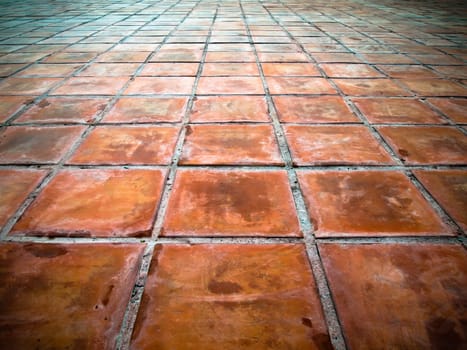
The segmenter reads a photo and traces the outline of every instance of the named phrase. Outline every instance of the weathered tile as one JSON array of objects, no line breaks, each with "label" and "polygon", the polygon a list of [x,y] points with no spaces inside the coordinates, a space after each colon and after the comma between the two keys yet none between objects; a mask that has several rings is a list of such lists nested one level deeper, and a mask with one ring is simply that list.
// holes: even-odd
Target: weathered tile
[{"label": "weathered tile", "polygon": [[3,122],[7,120],[16,112],[25,105],[31,102],[31,98],[26,97],[14,96],[0,96],[0,122]]},{"label": "weathered tile", "polygon": [[387,141],[394,151],[407,164],[467,164],[467,137],[461,132],[455,128],[444,126],[410,126],[398,127],[389,126],[385,127],[379,127],[378,130]]},{"label": "weathered tile", "polygon": [[0,82],[0,95],[40,95],[51,89],[54,84],[55,84],[62,80],[59,78],[8,78]]},{"label": "weathered tile", "polygon": [[2,327],[0,327],[0,347],[11,349],[37,349],[41,348],[68,349],[114,349],[116,341],[142,256],[144,246],[140,244],[37,244],[1,243],[0,248],[0,308],[2,312]]},{"label": "weathered tile", "polygon": [[228,77],[201,77],[199,81],[196,93],[201,95],[220,94],[264,94],[264,91],[261,79],[258,77],[240,77],[230,76]]},{"label": "weathered tile", "polygon": [[167,211],[162,235],[169,236],[301,236],[295,212],[294,205],[286,173],[281,171],[227,171],[205,170],[179,170],[177,175]]},{"label": "weathered tile", "polygon": [[112,236],[126,237],[131,236],[150,236],[153,221],[159,200],[166,171],[137,169],[125,170],[91,169],[77,169],[75,170],[63,170],[56,175],[27,210],[12,230],[13,235],[76,236],[107,237]]},{"label": "weathered tile", "polygon": [[336,94],[336,91],[326,79],[319,78],[297,77],[267,77],[266,79],[269,90],[271,94]]},{"label": "weathered tile", "polygon": [[86,63],[92,60],[96,55],[96,53],[90,52],[60,52],[53,54],[42,61],[45,63]]},{"label": "weathered tile", "polygon": [[411,349],[462,349],[467,342],[465,327],[467,271],[467,256],[463,247],[455,245],[427,244],[370,244],[366,245],[320,244],[319,249],[347,344],[349,348],[362,349],[380,349],[384,348]]},{"label": "weathered tile", "polygon": [[91,77],[96,76],[102,77],[109,76],[130,76],[134,74],[140,65],[139,63],[96,63],[92,64],[85,69],[79,73],[79,76],[87,76]]},{"label": "weathered tile", "polygon": [[178,94],[191,95],[194,83],[194,77],[136,77],[134,81],[130,83],[129,87],[124,92],[125,95],[170,94]]},{"label": "weathered tile", "polygon": [[406,90],[402,88],[391,80],[389,79],[333,79],[334,81],[343,92],[345,94],[351,96],[410,96],[411,94]]},{"label": "weathered tile", "polygon": [[96,62],[115,62],[113,63],[122,62],[144,62],[151,52],[135,52],[113,51],[111,50],[102,54],[97,57]]},{"label": "weathered tile", "polygon": [[326,349],[332,349],[315,284],[304,247],[298,244],[246,245],[217,245],[165,245],[156,247],[140,310],[132,337],[130,349],[149,349],[160,348],[183,349],[189,346],[199,349]]},{"label": "weathered tile", "polygon": [[196,76],[198,70],[199,64],[197,63],[170,63],[163,62],[159,63],[149,63],[145,65],[140,75],[143,76]]},{"label": "weathered tile", "polygon": [[265,76],[321,76],[319,71],[315,65],[311,63],[262,63],[261,65]]},{"label": "weathered tile", "polygon": [[215,52],[211,51],[206,53],[206,62],[255,62],[255,55],[251,52],[244,52],[240,55],[236,52]]},{"label": "weathered tile", "polygon": [[52,95],[115,95],[124,85],[128,81],[129,77],[71,77],[64,85],[53,91]]},{"label": "weathered tile", "polygon": [[392,171],[299,171],[300,184],[318,237],[347,236],[375,236],[452,235],[451,229],[444,224],[433,209],[407,177],[402,172]]},{"label": "weathered tile", "polygon": [[25,66],[25,64],[0,64],[0,77],[6,77],[16,72]]},{"label": "weathered tile", "polygon": [[467,100],[459,98],[430,98],[426,100],[438,109],[452,120],[458,123],[467,123]]},{"label": "weathered tile", "polygon": [[384,75],[380,73],[373,68],[368,65],[362,64],[342,64],[336,63],[334,64],[321,64],[321,67],[329,77],[357,78],[365,78],[384,77]]},{"label": "weathered tile", "polygon": [[80,64],[35,64],[15,75],[17,77],[64,77],[69,75],[81,66]]},{"label": "weathered tile", "polygon": [[202,76],[249,76],[254,75],[258,76],[259,72],[257,67],[255,63],[239,63],[231,62],[229,63],[205,63],[202,72]]},{"label": "weathered tile", "polygon": [[467,89],[460,85],[454,82],[448,80],[436,79],[403,79],[398,80],[405,85],[411,90],[421,96],[467,96]]}]

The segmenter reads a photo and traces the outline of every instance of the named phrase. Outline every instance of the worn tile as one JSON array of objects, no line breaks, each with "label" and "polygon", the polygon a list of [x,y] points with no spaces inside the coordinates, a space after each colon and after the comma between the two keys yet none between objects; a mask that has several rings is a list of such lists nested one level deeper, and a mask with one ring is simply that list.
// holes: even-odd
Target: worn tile
[{"label": "worn tile", "polygon": [[217,52],[209,51],[211,52],[207,52],[205,61],[208,62],[255,62],[255,55],[251,52],[244,52],[240,55],[236,52]]},{"label": "worn tile", "polygon": [[464,231],[467,231],[467,171],[454,169],[450,170],[415,170],[413,171],[416,176],[434,197],[442,206],[454,219]]},{"label": "worn tile", "polygon": [[351,236],[373,236],[452,235],[451,229],[447,227],[417,189],[403,173],[394,171],[299,171],[300,184],[318,237]]},{"label": "worn tile", "polygon": [[191,50],[175,49],[171,49],[173,50],[158,51],[155,55],[150,58],[150,62],[200,62],[202,58],[203,54],[203,50]]},{"label": "worn tile", "polygon": [[385,127],[379,127],[378,130],[387,141],[394,151],[407,164],[467,164],[467,137],[461,132],[455,128],[444,126],[410,126],[398,127],[389,126]]},{"label": "worn tile", "polygon": [[32,107],[15,120],[15,123],[28,123],[32,122],[39,123],[88,123],[93,122],[98,115],[105,109],[109,100],[101,98],[78,98],[56,97],[48,97]]},{"label": "worn tile", "polygon": [[0,64],[0,77],[6,77],[16,72],[22,68],[25,67],[25,64]]},{"label": "worn tile", "polygon": [[134,74],[140,65],[139,63],[96,63],[92,64],[78,74],[78,75],[83,77],[87,76],[91,77],[96,76],[102,77],[111,76],[115,76],[119,77],[124,76],[130,76]]},{"label": "worn tile", "polygon": [[264,94],[262,83],[260,77],[240,77],[231,76],[227,77],[201,77],[199,81],[196,93],[201,95],[220,94]]},{"label": "worn tile", "polygon": [[381,65],[377,67],[385,73],[392,78],[398,78],[405,79],[403,78],[425,79],[440,78],[440,76],[433,71],[423,66],[415,65]]},{"label": "worn tile", "polygon": [[400,79],[399,81],[405,85],[411,90],[421,96],[467,96],[467,89],[459,84],[448,80],[436,79]]},{"label": "worn tile", "polygon": [[465,329],[467,270],[467,256],[463,247],[455,245],[427,244],[350,244],[320,244],[319,249],[348,347],[358,349],[462,349],[467,342],[467,336]]},{"label": "worn tile", "polygon": [[326,79],[319,78],[297,77],[267,77],[266,79],[269,90],[271,94],[336,94],[336,91]]},{"label": "worn tile", "polygon": [[0,84],[0,95],[40,95],[46,92],[62,79],[58,78],[8,78],[1,81]]},{"label": "worn tile", "polygon": [[115,95],[125,84],[128,81],[129,77],[102,77],[71,77],[64,85],[53,91],[52,95]]},{"label": "worn tile", "polygon": [[23,107],[32,101],[30,97],[10,96],[0,96],[0,122],[7,121],[12,115],[18,111]]},{"label": "worn tile", "polygon": [[195,79],[194,77],[136,77],[134,81],[130,83],[129,87],[124,92],[125,95],[172,94],[178,94],[191,95]]},{"label": "worn tile", "polygon": [[458,123],[467,124],[467,99],[455,98],[430,98],[426,100],[432,105],[439,109],[443,113],[452,120]]},{"label": "worn tile", "polygon": [[0,308],[2,312],[2,326],[0,330],[0,347],[11,349],[40,349],[44,348],[57,349],[113,349],[122,323],[124,314],[143,253],[144,246],[140,244],[73,244],[2,243],[0,247]]},{"label": "worn tile", "polygon": [[342,90],[344,94],[351,96],[409,96],[413,95],[389,79],[333,79],[337,86]]},{"label": "worn tile", "polygon": [[268,125],[251,125],[229,124],[223,124],[221,125],[194,125],[188,126],[182,154],[179,163],[185,165],[283,165],[272,127]]},{"label": "worn tile", "polygon": [[281,122],[290,123],[341,123],[360,122],[360,120],[354,115],[341,97],[333,96],[306,97],[288,96],[274,96],[273,100],[277,110],[278,116]]},{"label": "worn tile", "polygon": [[82,65],[78,64],[35,64],[15,75],[17,77],[64,77],[69,75],[76,70]]},{"label": "worn tile", "polygon": [[140,63],[144,62],[151,52],[136,52],[112,51],[112,50],[102,54],[97,57],[96,62],[103,62],[116,63],[121,62],[125,63],[130,62],[140,62]]},{"label": "worn tile", "polygon": [[111,109],[101,122],[106,123],[111,123],[115,122],[130,123],[161,122],[180,122],[184,114],[188,99],[185,97],[159,98],[124,97],[123,97],[119,99],[112,109]]},{"label": "worn tile", "polygon": [[170,63],[163,62],[159,63],[149,63],[145,65],[140,75],[143,76],[196,76],[198,70],[199,64],[197,63]]},{"label": "worn tile", "polygon": [[202,72],[202,76],[249,76],[253,75],[255,76],[259,76],[259,72],[257,67],[255,63],[239,63],[232,62],[228,63],[205,63]]},{"label": "worn tile", "polygon": [[321,64],[321,67],[329,77],[359,78],[365,78],[384,77],[384,75],[380,73],[373,68],[368,65],[362,64],[343,64],[335,63],[333,64]]},{"label": "worn tile", "polygon": [[407,123],[411,124],[426,123],[435,124],[446,123],[446,121],[426,105],[419,101],[414,99],[392,98],[355,98],[353,100],[355,104],[368,120],[371,123]]},{"label": "worn tile", "polygon": [[20,164],[43,163],[57,163],[74,143],[79,137],[84,130],[84,127],[78,126],[65,126],[45,127],[23,126],[10,126],[0,132],[0,164]]},{"label": "worn tile", "polygon": [[315,284],[304,247],[298,244],[245,245],[225,244],[220,245],[204,244],[200,245],[162,245],[156,247],[138,318],[132,336],[131,349],[151,349],[158,348],[183,349],[189,346],[198,349],[332,349]]},{"label": "worn tile", "polygon": [[294,205],[286,173],[281,171],[227,171],[205,170],[179,170],[175,182],[169,204],[162,234],[164,236],[295,236],[301,236],[295,212]]},{"label": "worn tile", "polygon": [[261,63],[262,62],[309,62],[309,60],[306,56],[306,55],[300,52],[258,52],[258,57]]},{"label": "worn tile", "polygon": [[261,65],[265,76],[321,76],[320,72],[314,64],[308,63],[262,63]]},{"label": "worn tile", "polygon": [[150,236],[154,217],[157,209],[165,174],[164,170],[133,169],[129,170],[113,169],[77,169],[73,170],[62,170],[57,174],[27,210],[12,230],[13,235],[105,237],[115,236],[120,237],[139,237]]},{"label": "worn tile", "polygon": [[103,126],[95,128],[75,152],[67,163],[72,164],[169,164],[174,150],[177,139],[179,128],[173,127],[143,126]]},{"label": "worn tile", "polygon": [[53,54],[42,61],[45,63],[86,63],[90,61],[95,57],[96,57],[96,53],[90,52],[60,52]]},{"label": "worn tile", "polygon": [[291,151],[294,164],[299,165],[342,164],[374,165],[381,164],[392,164],[393,162],[390,156],[371,134],[366,126],[354,125],[340,126],[308,125],[286,125],[285,130],[286,135]]}]

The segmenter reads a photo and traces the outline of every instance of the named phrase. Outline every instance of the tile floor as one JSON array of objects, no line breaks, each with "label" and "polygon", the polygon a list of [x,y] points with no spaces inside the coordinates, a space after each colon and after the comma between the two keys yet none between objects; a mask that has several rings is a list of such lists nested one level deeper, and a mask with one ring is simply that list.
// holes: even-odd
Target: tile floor
[{"label": "tile floor", "polygon": [[466,4],[458,1],[418,2],[379,0],[234,0],[57,0],[52,2],[3,0],[0,5],[0,349],[418,349],[467,349],[467,136]]}]

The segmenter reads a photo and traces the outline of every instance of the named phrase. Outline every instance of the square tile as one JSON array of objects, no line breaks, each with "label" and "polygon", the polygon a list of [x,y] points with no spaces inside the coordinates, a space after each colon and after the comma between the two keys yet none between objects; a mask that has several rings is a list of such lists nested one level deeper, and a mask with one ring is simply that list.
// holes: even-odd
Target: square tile
[{"label": "square tile", "polygon": [[403,79],[398,80],[405,85],[411,90],[421,96],[460,96],[462,97],[467,96],[467,89],[461,85],[454,82],[448,80],[436,79]]},{"label": "square tile", "polygon": [[465,309],[464,302],[467,298],[465,287],[467,283],[467,260],[464,248],[456,245],[428,244],[370,244],[366,245],[320,244],[319,249],[347,344],[350,348],[375,349],[396,349],[462,348],[467,340],[465,332]]},{"label": "square tile", "polygon": [[116,95],[129,79],[129,77],[72,77],[63,85],[54,91],[53,91],[52,95]]},{"label": "square tile", "polygon": [[198,71],[199,63],[168,63],[162,62],[160,63],[149,63],[145,65],[140,75],[143,76],[196,76]]},{"label": "square tile", "polygon": [[157,94],[178,94],[191,95],[195,79],[194,77],[136,77],[130,84],[128,88],[124,92],[125,95]]},{"label": "square tile", "polygon": [[0,84],[0,95],[40,95],[46,92],[50,89],[62,79],[59,78],[8,78],[1,81]]},{"label": "square tile", "polygon": [[37,186],[46,174],[46,171],[40,170],[20,170],[0,169],[0,227],[4,225],[20,206],[27,197]]},{"label": "square tile", "polygon": [[273,100],[276,107],[278,116],[281,122],[290,123],[352,123],[361,121],[354,115],[341,97],[333,96],[308,97],[288,96],[274,96]]},{"label": "square tile", "polygon": [[268,125],[253,125],[223,124],[221,125],[194,125],[188,126],[182,154],[179,163],[183,165],[283,165],[283,163],[272,127]]},{"label": "square tile", "polygon": [[333,64],[321,64],[321,67],[329,77],[352,78],[365,78],[384,77],[384,75],[380,73],[370,66],[365,64],[340,64],[337,63]]},{"label": "square tile", "polygon": [[332,79],[343,92],[345,94],[351,96],[410,96],[411,94],[406,90],[402,88],[391,80],[389,79]]},{"label": "square tile", "polygon": [[460,131],[454,128],[445,126],[407,126],[399,127],[387,126],[385,127],[379,127],[378,130],[394,151],[406,164],[467,164],[467,137]]},{"label": "square tile", "polygon": [[119,77],[124,76],[130,76],[134,74],[141,64],[138,63],[94,63],[89,66],[78,74],[78,75],[83,77],[86,76],[92,77],[95,76],[103,77],[108,76],[115,76]]},{"label": "square tile", "polygon": [[127,123],[174,122],[180,122],[185,113],[188,98],[184,97],[160,98],[125,97],[124,97],[118,100],[114,106],[103,119],[101,123],[112,123],[116,122]]},{"label": "square tile", "polygon": [[236,63],[232,62],[230,63],[205,63],[202,72],[201,76],[250,76],[252,75],[259,76],[259,71],[257,67],[256,63]]},{"label": "square tile", "polygon": [[2,282],[0,289],[0,307],[2,311],[2,326],[0,330],[0,347],[11,349],[30,349],[43,347],[58,349],[84,348],[91,349],[110,349],[115,347],[116,341],[143,253],[144,246],[140,244],[38,244],[2,243],[0,247],[0,274]]},{"label": "square tile", "polygon": [[13,96],[0,96],[0,122],[4,122],[8,120],[11,116],[19,110],[26,105],[31,102],[31,98],[27,97]]},{"label": "square tile", "polygon": [[178,136],[179,128],[173,127],[143,126],[99,126],[93,130],[76,151],[67,164],[110,164],[114,165],[121,164],[169,164],[171,160],[172,156]]},{"label": "square tile", "polygon": [[152,52],[135,52],[113,51],[112,50],[102,54],[97,57],[96,62],[112,62],[116,63],[121,62],[125,63],[130,62],[144,62],[151,53]]},{"label": "square tile", "polygon": [[23,126],[10,126],[0,132],[0,164],[9,164],[58,163],[71,146],[75,143],[85,128],[81,126],[63,126],[45,127]]},{"label": "square tile", "polygon": [[69,75],[76,70],[82,65],[78,64],[35,64],[15,75],[17,77],[64,77]]},{"label": "square tile", "polygon": [[465,170],[453,170],[414,170],[413,172],[423,185],[427,188],[430,193],[455,220],[464,231],[467,231],[467,171]]},{"label": "square tile", "polygon": [[209,51],[211,52],[207,52],[205,60],[207,62],[254,62],[256,61],[255,56],[253,52],[244,52],[240,55],[236,52],[215,52]]},{"label": "square tile", "polygon": [[467,124],[467,100],[460,98],[430,98],[426,100],[430,103],[430,104],[434,106],[452,120],[457,123]]},{"label": "square tile", "polygon": [[408,78],[421,79],[426,78],[430,79],[435,78],[440,78],[440,76],[433,71],[423,66],[415,65],[379,65],[378,68],[385,72],[389,77],[394,78],[402,78],[400,79]]},{"label": "square tile", "polygon": [[15,123],[28,123],[32,122],[37,123],[92,123],[98,115],[105,109],[109,100],[101,98],[94,98],[90,99],[82,98],[48,97],[32,107],[15,120]]},{"label": "square tile", "polygon": [[261,63],[262,62],[309,62],[309,60],[305,54],[304,53],[296,52],[258,52],[258,57]]},{"label": "square tile", "polygon": [[212,94],[264,94],[263,84],[259,77],[234,77],[201,77],[199,81],[196,93],[201,95]]},{"label": "square tile", "polygon": [[262,63],[261,65],[265,76],[321,76],[321,74],[315,65],[311,63]]},{"label": "square tile", "polygon": [[426,105],[418,100],[398,98],[355,98],[353,100],[358,109],[363,113],[370,123],[406,123],[413,124],[424,123],[439,124],[446,123],[444,119]]},{"label": "square tile", "polygon": [[41,62],[45,63],[86,63],[90,61],[95,57],[96,57],[96,53],[90,52],[58,52],[60,53],[55,53],[50,56]]},{"label": "square tile", "polygon": [[82,237],[145,237],[150,236],[154,218],[158,205],[166,171],[159,170],[132,169],[128,170],[114,169],[76,169],[74,170],[62,170],[51,181],[26,211],[13,229],[11,234],[19,235]]},{"label": "square tile", "polygon": [[314,94],[318,95],[323,94],[336,94],[336,91],[326,79],[319,78],[297,77],[267,77],[266,79],[268,87],[271,94]]},{"label": "square tile", "polygon": [[22,68],[25,67],[25,64],[0,64],[0,77],[6,77],[16,72]]},{"label": "square tile", "polygon": [[301,236],[295,212],[294,204],[286,172],[280,171],[245,171],[189,170],[178,170],[169,204],[162,234],[164,236]]},{"label": "square tile", "polygon": [[355,236],[414,236],[452,235],[451,229],[444,224],[433,209],[407,177],[402,172],[390,171],[300,171],[298,176],[302,190],[305,196],[306,203],[318,237]]},{"label": "square tile", "polygon": [[177,50],[166,50],[162,51],[162,50],[158,51],[155,55],[150,58],[149,62],[200,62],[202,58],[203,54],[203,50],[185,50],[179,49]]},{"label": "square tile", "polygon": [[371,134],[367,127],[358,125],[336,126],[314,125],[316,126],[294,125],[286,125],[285,131],[295,165],[339,165],[344,164],[365,165],[394,164],[391,157]]},{"label": "square tile", "polygon": [[220,349],[332,349],[315,284],[304,247],[298,244],[245,245],[205,244],[199,245],[165,245],[156,247],[140,310],[132,336],[131,349],[152,349],[157,348],[184,349],[188,343],[194,348],[207,350]]}]

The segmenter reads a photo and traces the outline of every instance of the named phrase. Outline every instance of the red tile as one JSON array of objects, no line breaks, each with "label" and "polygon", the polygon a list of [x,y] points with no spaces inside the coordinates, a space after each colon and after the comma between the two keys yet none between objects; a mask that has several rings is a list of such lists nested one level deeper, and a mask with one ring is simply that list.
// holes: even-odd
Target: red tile
[{"label": "red tile", "polygon": [[419,65],[381,65],[377,67],[382,70],[388,75],[393,78],[402,78],[400,79],[409,78],[421,79],[426,78],[439,78],[440,76],[434,72],[434,71]]},{"label": "red tile", "polygon": [[202,76],[242,76],[259,75],[259,72],[256,63],[205,63],[203,69]]},{"label": "red tile", "polygon": [[446,226],[408,178],[398,171],[300,171],[299,176],[300,184],[305,196],[307,206],[313,221],[317,236],[322,237],[347,236],[401,236],[424,235],[452,235],[451,229]]},{"label": "red tile", "polygon": [[198,70],[199,64],[197,63],[149,63],[145,65],[140,75],[143,76],[196,76]]},{"label": "red tile", "polygon": [[341,97],[333,96],[309,97],[283,96],[274,96],[273,100],[277,110],[278,116],[281,122],[290,123],[334,123],[357,122],[361,121],[354,115]]},{"label": "red tile", "polygon": [[467,89],[459,84],[452,82],[448,80],[436,79],[402,79],[398,80],[409,88],[416,93],[421,96],[467,96]]},{"label": "red tile", "polygon": [[19,164],[42,163],[57,163],[74,143],[79,137],[84,130],[84,127],[78,126],[35,127],[24,126],[9,126],[0,133],[0,164],[8,164],[12,163]]},{"label": "red tile", "polygon": [[465,308],[467,277],[467,256],[464,249],[458,245],[426,244],[377,244],[359,245],[321,244],[319,249],[348,347],[358,349],[461,349],[467,341],[465,330]]},{"label": "red tile", "polygon": [[295,165],[343,164],[357,164],[361,165],[392,164],[393,162],[390,156],[372,135],[366,127],[357,125],[339,126],[327,126],[321,125],[317,126],[289,125],[285,127],[286,136],[289,143],[293,159]]},{"label": "red tile", "polygon": [[180,160],[180,164],[187,165],[231,165],[235,164],[250,165],[279,165],[283,164],[276,141],[272,127],[268,125],[254,125],[225,124],[221,125],[188,125],[185,142]]},{"label": "red tile", "polygon": [[25,67],[25,64],[1,64],[0,67],[0,77],[6,77],[14,73],[24,67]]},{"label": "red tile", "polygon": [[169,204],[162,235],[169,236],[301,236],[295,212],[294,205],[286,173],[281,171],[227,171],[205,170],[179,170],[175,182]]},{"label": "red tile", "polygon": [[8,78],[0,82],[0,95],[40,95],[48,91],[51,87],[62,80],[59,78]]},{"label": "red tile", "polygon": [[364,60],[371,64],[413,64],[417,62],[410,58],[405,55],[399,54],[377,53],[360,53]]},{"label": "red tile", "polygon": [[184,114],[188,99],[185,97],[161,98],[155,98],[125,97],[119,99],[115,105],[104,118],[102,122],[104,123],[123,122],[133,123],[156,122],[180,122]]},{"label": "red tile", "polygon": [[448,77],[448,78],[457,79],[466,79],[467,77],[467,71],[465,67],[465,66],[460,67],[458,66],[441,66],[437,65],[432,67],[436,72],[440,73],[440,75],[444,75]]},{"label": "red tile", "polygon": [[383,75],[368,65],[362,64],[321,64],[321,67],[329,77],[359,78],[364,78],[383,77]]},{"label": "red tile", "polygon": [[134,52],[114,51],[109,51],[99,55],[95,62],[121,62],[125,63],[130,62],[144,62],[151,52]]},{"label": "red tile", "polygon": [[20,123],[32,122],[41,123],[88,123],[93,122],[98,115],[105,109],[109,101],[108,99],[96,98],[90,99],[76,98],[48,97],[32,107],[20,116],[15,122]]},{"label": "red tile", "polygon": [[426,105],[419,101],[413,99],[391,98],[357,98],[352,100],[359,109],[371,123],[408,123],[412,124],[423,123],[432,123],[436,124],[441,123],[445,123],[444,119]]},{"label": "red tile", "polygon": [[70,164],[168,164],[170,163],[177,139],[179,128],[173,127],[141,126],[102,126],[93,130],[80,146],[68,162]]},{"label": "red tile", "polygon": [[202,95],[211,94],[264,94],[264,91],[261,79],[258,77],[201,77],[198,84],[197,93]]},{"label": "red tile", "polygon": [[203,54],[203,50],[187,50],[177,49],[175,50],[166,50],[162,51],[162,50],[158,51],[155,55],[150,58],[150,62],[200,62],[202,58]]},{"label": "red tile", "polygon": [[430,98],[426,100],[432,105],[439,109],[443,113],[451,119],[457,123],[467,123],[467,100],[459,98]]},{"label": "red tile", "polygon": [[236,52],[214,52],[210,51],[212,52],[207,52],[206,57],[206,62],[255,62],[255,55],[251,52],[244,52],[240,55]]},{"label": "red tile", "polygon": [[130,76],[134,74],[140,65],[139,63],[96,63],[92,64],[85,69],[79,73],[79,76],[100,76],[98,77],[105,76]]},{"label": "red tile", "polygon": [[64,77],[69,75],[81,66],[80,64],[35,64],[15,75],[17,77]]},{"label": "red tile", "polygon": [[18,170],[0,169],[0,227],[4,225],[20,206],[27,197],[36,187],[46,174],[46,171],[38,170]]},{"label": "red tile", "polygon": [[326,79],[318,78],[296,77],[266,77],[268,88],[271,94],[336,94],[336,91]]},{"label": "red tile", "polygon": [[111,349],[115,347],[116,341],[142,256],[144,246],[139,244],[37,244],[3,243],[0,247],[0,273],[2,280],[0,306],[2,313],[2,326],[0,330],[0,347],[11,349],[36,349],[40,348],[61,349]]},{"label": "red tile", "polygon": [[352,53],[339,53],[331,52],[333,53],[321,52],[315,52],[317,53],[313,53],[313,58],[318,62],[341,63],[362,63],[362,60],[358,58],[356,54]]},{"label": "red tile", "polygon": [[265,76],[321,76],[319,71],[314,64],[310,63],[262,63],[262,68]]},{"label": "red tile", "polygon": [[304,247],[298,244],[246,245],[206,245],[171,245],[157,246],[149,274],[140,310],[132,337],[130,349],[185,349],[188,343],[194,349],[212,350],[221,348],[228,349],[332,349],[315,284]]},{"label": "red tile", "polygon": [[108,237],[112,236],[125,237],[137,237],[150,236],[154,217],[158,204],[166,171],[137,169],[125,170],[91,169],[78,169],[76,170],[63,170],[57,174],[27,210],[12,230],[13,235],[61,236]]},{"label": "red tile", "polygon": [[437,126],[423,127],[408,126],[406,127],[381,127],[377,129],[387,141],[393,149],[406,164],[467,164],[467,138],[463,133],[456,129],[451,127]]},{"label": "red tile", "polygon": [[434,197],[456,221],[464,231],[467,231],[467,171],[463,170],[436,170],[432,171],[428,170],[415,170],[413,171],[416,176]]},{"label": "red tile", "polygon": [[52,93],[52,95],[115,95],[125,84],[128,81],[129,77],[72,77],[67,82]]},{"label": "red tile", "polygon": [[0,96],[0,122],[3,122],[7,120],[16,112],[25,105],[31,102],[31,98],[26,97],[12,96]]},{"label": "red tile", "polygon": [[60,52],[51,55],[42,62],[45,63],[86,63],[92,60],[96,55],[96,53],[90,52]]},{"label": "red tile", "polygon": [[309,62],[309,60],[306,56],[305,54],[297,52],[258,52],[258,57],[261,62]]},{"label": "red tile", "polygon": [[402,88],[392,81],[388,79],[333,79],[334,81],[343,92],[345,94],[351,96],[410,96],[411,94]]},{"label": "red tile", "polygon": [[125,95],[154,94],[178,94],[191,95],[195,79],[194,77],[136,77],[134,81],[130,83],[129,87],[124,92]]}]

